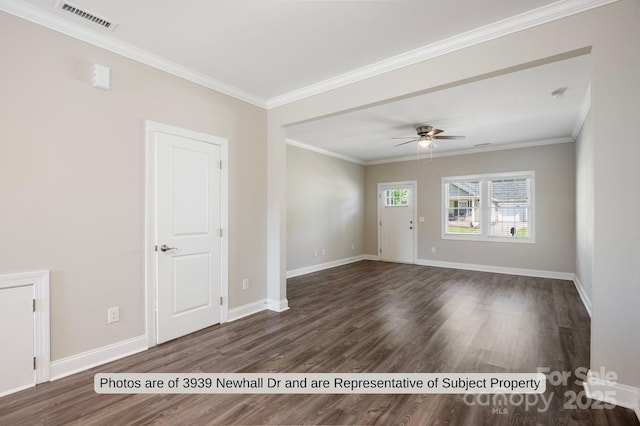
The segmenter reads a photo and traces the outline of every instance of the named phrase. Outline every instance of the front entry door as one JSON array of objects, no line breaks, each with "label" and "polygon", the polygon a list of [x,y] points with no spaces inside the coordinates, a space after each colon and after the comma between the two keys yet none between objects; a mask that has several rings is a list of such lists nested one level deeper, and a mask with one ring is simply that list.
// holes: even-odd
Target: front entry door
[{"label": "front entry door", "polygon": [[221,147],[215,144],[171,133],[155,132],[156,205],[157,277],[156,296],[157,300],[156,321],[157,343],[161,343],[221,322],[221,257],[222,253],[221,236]]},{"label": "front entry door", "polygon": [[414,217],[415,183],[396,183],[392,184],[379,184],[379,256],[381,260],[406,263],[414,263],[414,244],[416,226]]}]

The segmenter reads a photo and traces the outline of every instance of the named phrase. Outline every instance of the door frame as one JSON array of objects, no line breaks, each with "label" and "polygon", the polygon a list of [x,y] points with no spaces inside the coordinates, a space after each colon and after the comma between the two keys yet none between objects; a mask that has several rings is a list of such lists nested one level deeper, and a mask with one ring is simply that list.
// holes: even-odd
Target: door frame
[{"label": "door frame", "polygon": [[381,182],[378,183],[377,188],[378,201],[377,202],[377,237],[378,243],[377,256],[380,261],[381,257],[380,255],[382,247],[381,223],[382,209],[382,188],[385,186],[392,186],[413,185],[413,222],[413,264],[415,264],[417,259],[417,242],[418,236],[417,229],[418,231],[417,210],[417,204],[418,200],[417,193],[417,180],[411,181]]},{"label": "door frame", "polygon": [[144,246],[145,276],[145,326],[148,348],[157,345],[156,326],[156,302],[157,271],[158,265],[156,247],[157,243],[156,228],[156,175],[155,164],[156,150],[155,133],[162,133],[184,137],[220,146],[220,156],[222,164],[221,175],[221,208],[220,225],[222,230],[221,245],[221,296],[223,302],[220,307],[220,323],[228,322],[228,196],[229,192],[228,183],[228,139],[152,121],[146,119],[145,124],[145,225]]}]

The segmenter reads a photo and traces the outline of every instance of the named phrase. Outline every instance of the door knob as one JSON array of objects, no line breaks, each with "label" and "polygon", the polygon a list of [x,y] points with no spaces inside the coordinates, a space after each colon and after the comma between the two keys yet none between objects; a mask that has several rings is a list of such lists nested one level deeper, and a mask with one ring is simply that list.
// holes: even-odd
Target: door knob
[{"label": "door knob", "polygon": [[165,244],[161,246],[160,249],[162,252],[166,252],[171,250],[175,250],[178,248],[172,247],[170,247]]}]

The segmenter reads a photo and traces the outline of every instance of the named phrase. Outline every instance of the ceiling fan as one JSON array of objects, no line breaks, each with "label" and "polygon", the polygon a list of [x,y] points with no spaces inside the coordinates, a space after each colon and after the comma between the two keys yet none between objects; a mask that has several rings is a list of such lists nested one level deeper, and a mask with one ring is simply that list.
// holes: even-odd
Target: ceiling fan
[{"label": "ceiling fan", "polygon": [[417,136],[396,137],[392,139],[401,139],[412,138],[411,140],[400,143],[393,146],[399,146],[414,142],[418,142],[421,147],[427,147],[431,148],[437,146],[433,140],[445,140],[464,139],[466,136],[437,136],[445,131],[433,128],[432,126],[427,125],[425,126],[420,126],[416,128]]}]

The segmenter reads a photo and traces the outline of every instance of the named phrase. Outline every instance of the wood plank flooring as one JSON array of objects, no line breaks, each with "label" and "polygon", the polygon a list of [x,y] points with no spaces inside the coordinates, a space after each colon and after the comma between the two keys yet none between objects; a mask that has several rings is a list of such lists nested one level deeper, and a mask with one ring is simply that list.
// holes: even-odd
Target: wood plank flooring
[{"label": "wood plank flooring", "polygon": [[[584,395],[573,373],[565,385],[547,386],[547,393],[528,404],[521,397],[490,402],[458,395],[100,395],[93,392],[93,376],[99,372],[323,372],[535,372],[538,367],[548,367],[553,371],[575,372],[578,367],[588,367],[590,320],[572,283],[564,281],[380,262],[364,261],[288,280],[288,298],[291,309],[282,313],[262,312],[234,322],[215,326],[112,363],[24,391],[0,399],[0,425],[107,425],[186,424],[191,425],[248,424],[295,424],[528,425],[640,425],[632,410],[568,408],[566,392]],[[582,396],[578,401],[583,407],[592,402]]]}]

